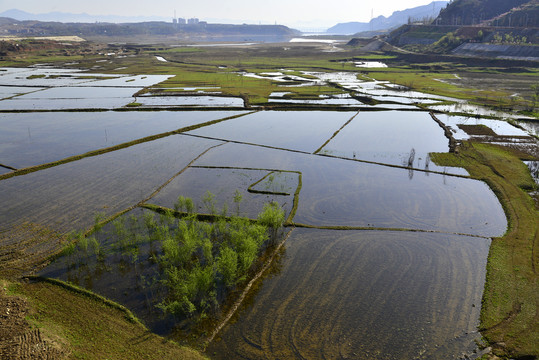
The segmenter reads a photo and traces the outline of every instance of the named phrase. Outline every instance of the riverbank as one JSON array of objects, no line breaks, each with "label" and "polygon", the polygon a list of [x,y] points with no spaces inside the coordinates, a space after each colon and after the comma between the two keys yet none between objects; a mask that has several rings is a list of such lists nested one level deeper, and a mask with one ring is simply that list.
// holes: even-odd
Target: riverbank
[{"label": "riverbank", "polygon": [[528,192],[536,186],[527,169],[517,155],[508,149],[492,145],[468,142],[463,144],[457,153],[447,154],[436,154],[432,159],[440,165],[463,166],[472,177],[486,182],[496,194],[505,210],[508,220],[508,229],[505,236],[493,239],[488,259],[486,283],[482,303],[480,330],[492,348],[492,354],[503,357],[522,358],[536,358],[539,354],[539,316],[538,307],[539,299],[537,270],[539,266],[539,212]]}]

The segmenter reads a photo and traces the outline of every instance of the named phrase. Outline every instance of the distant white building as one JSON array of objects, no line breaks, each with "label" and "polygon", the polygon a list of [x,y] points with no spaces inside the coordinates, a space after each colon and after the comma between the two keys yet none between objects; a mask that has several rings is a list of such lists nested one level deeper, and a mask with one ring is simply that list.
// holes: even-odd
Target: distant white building
[{"label": "distant white building", "polygon": [[192,18],[188,19],[188,24],[193,25],[194,25],[199,23],[199,19],[197,18]]},{"label": "distant white building", "polygon": [[178,24],[183,25],[187,24],[186,23],[186,19],[182,18],[178,18],[178,20],[177,18]]}]

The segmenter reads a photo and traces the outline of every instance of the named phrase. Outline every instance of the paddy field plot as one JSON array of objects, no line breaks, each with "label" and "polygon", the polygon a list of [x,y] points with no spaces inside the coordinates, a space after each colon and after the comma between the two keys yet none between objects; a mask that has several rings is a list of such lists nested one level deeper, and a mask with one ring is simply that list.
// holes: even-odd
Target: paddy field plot
[{"label": "paddy field plot", "polygon": [[[503,209],[486,183],[424,167],[424,160],[430,151],[448,151],[448,139],[443,136],[443,130],[425,113],[333,111],[197,112],[127,112],[2,114],[0,124],[21,140],[3,146],[1,154],[12,164],[39,164],[115,144],[123,146],[41,170],[0,180],[1,235],[28,225],[50,230],[53,235],[91,228],[97,213],[107,217],[152,212],[139,205],[155,205],[172,209],[179,196],[192,197],[199,212],[207,212],[201,199],[208,191],[214,194],[214,205],[219,212],[226,202],[229,213],[235,212],[234,193],[242,196],[239,213],[254,218],[266,201],[276,201],[285,211],[291,233],[271,271],[271,275],[258,283],[234,321],[225,326],[208,348],[208,355],[217,357],[282,358],[359,357],[363,353],[365,358],[451,358],[476,351],[475,342],[486,260],[491,236],[502,236],[507,226]],[[151,280],[151,267],[135,256],[133,262],[115,262],[103,271],[87,262],[84,266],[71,267],[69,260],[61,257],[41,274],[75,282],[130,307],[152,330],[164,334],[173,332],[176,322],[156,309],[145,284]],[[398,141],[399,122],[408,123],[412,133],[423,133],[427,140],[418,135],[411,143]],[[418,158],[410,167],[401,160],[415,146]],[[369,123],[388,128],[386,132],[369,131]],[[203,126],[195,130],[166,133],[192,125]],[[36,144],[30,141],[37,133],[42,134]],[[98,237],[104,247],[112,240]],[[145,137],[158,134],[164,135],[154,139]]]}]

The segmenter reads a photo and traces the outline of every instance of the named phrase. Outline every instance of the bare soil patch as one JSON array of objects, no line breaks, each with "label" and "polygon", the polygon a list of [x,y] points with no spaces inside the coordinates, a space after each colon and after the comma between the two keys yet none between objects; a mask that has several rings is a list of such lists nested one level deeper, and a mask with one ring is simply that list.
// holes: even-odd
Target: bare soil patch
[{"label": "bare soil patch", "polygon": [[7,293],[7,285],[4,281],[0,289],[0,359],[7,359],[19,360],[30,359],[64,359],[69,353],[58,343],[46,338],[42,333],[40,329],[33,329],[26,320],[26,316],[30,313],[30,308],[28,302],[23,298],[16,296],[12,296]]}]

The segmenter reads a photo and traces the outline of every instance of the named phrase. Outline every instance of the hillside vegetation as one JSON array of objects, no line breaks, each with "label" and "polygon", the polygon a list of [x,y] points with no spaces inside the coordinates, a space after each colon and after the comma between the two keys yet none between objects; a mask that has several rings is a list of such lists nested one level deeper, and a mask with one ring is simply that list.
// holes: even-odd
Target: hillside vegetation
[{"label": "hillside vegetation", "polygon": [[188,25],[182,25],[164,22],[124,23],[120,24],[110,23],[71,23],[28,21],[19,21],[0,17],[0,32],[9,35],[57,36],[76,35],[89,39],[93,37],[127,37],[135,39],[144,36],[166,36],[173,37],[177,40],[186,39],[194,40],[199,39],[220,39],[224,37],[237,38],[241,40],[264,39],[274,39],[283,41],[300,34],[298,32],[282,25],[247,25],[213,24],[203,23]]},{"label": "hillside vegetation", "polygon": [[534,0],[453,0],[444,10],[443,8],[434,23],[440,25],[471,25],[483,23],[484,21],[492,19],[504,14],[515,8],[527,3],[532,3],[537,2]]}]

